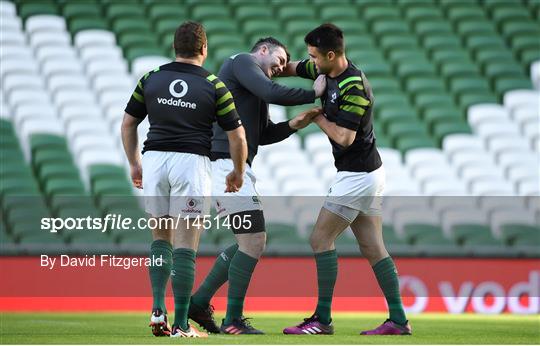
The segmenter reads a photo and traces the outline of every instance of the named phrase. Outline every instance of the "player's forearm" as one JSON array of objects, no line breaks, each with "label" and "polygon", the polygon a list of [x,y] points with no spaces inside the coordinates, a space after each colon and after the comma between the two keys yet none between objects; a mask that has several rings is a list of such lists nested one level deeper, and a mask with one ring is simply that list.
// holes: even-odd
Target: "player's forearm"
[{"label": "player's forearm", "polygon": [[296,131],[289,125],[290,121],[285,121],[276,124],[272,123],[269,124],[262,134],[260,140],[260,145],[266,145],[276,143],[282,141],[287,138]]},{"label": "player's forearm", "polygon": [[351,130],[338,126],[334,123],[327,120],[325,116],[319,115],[314,121],[328,137],[338,144],[343,147],[347,147],[351,145],[354,141],[355,137],[355,132]]},{"label": "player's forearm", "polygon": [[279,75],[279,77],[286,77],[293,76],[297,76],[297,74],[296,69],[299,62],[300,61],[296,61],[292,62],[289,62],[284,69]]},{"label": "player's forearm", "polygon": [[228,131],[229,149],[230,155],[234,165],[234,170],[238,172],[243,172],[245,171],[248,152],[247,145],[247,141],[245,135],[244,127],[240,127],[232,131]]},{"label": "player's forearm", "polygon": [[125,153],[129,163],[131,166],[139,165],[141,161],[138,143],[137,124],[129,121],[123,120],[121,127],[121,133],[122,141]]}]

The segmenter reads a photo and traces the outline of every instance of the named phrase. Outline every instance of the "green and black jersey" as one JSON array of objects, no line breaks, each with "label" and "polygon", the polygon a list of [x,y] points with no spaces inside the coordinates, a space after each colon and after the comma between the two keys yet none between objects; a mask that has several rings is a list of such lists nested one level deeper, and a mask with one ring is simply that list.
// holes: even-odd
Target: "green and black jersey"
[{"label": "green and black jersey", "polygon": [[[338,171],[365,172],[374,171],[382,165],[381,159],[376,147],[372,113],[374,98],[371,88],[364,74],[350,62],[345,72],[334,78],[326,77],[327,89],[325,94],[321,98],[324,113],[327,119],[339,126],[356,131],[356,136],[354,141],[350,146],[345,148],[330,139],[333,149],[333,153],[335,160],[335,165]],[[298,76],[311,79],[316,79],[318,74],[314,63],[308,60],[304,60],[298,63],[296,71]]]},{"label": "green and black jersey", "polygon": [[242,125],[236,110],[232,95],[220,79],[197,65],[174,62],[159,67],[143,76],[140,80],[127,105],[125,112],[134,117],[143,119],[148,115],[150,126],[143,152],[150,151],[163,151],[182,152],[210,156],[213,123],[217,121],[222,130],[229,131],[235,129]]}]

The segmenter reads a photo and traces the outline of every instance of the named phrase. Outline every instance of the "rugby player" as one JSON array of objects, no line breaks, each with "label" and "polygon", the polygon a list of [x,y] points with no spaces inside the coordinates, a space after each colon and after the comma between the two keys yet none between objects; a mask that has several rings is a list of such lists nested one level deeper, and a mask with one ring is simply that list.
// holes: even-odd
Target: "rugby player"
[{"label": "rugby player", "polygon": [[[211,193],[211,164],[210,160],[212,127],[215,121],[227,136],[231,160],[230,171],[223,179],[224,191],[235,192],[242,188],[247,157],[247,148],[245,134],[231,94],[221,80],[201,67],[207,56],[207,39],[203,26],[195,22],[185,22],[177,28],[174,37],[175,61],[161,66],[143,76],[139,81],[127,105],[121,129],[124,148],[130,165],[133,185],[144,190],[146,212],[154,218],[183,217],[188,216],[192,218],[209,214],[209,197]],[[154,335],[177,337],[207,337],[208,335],[189,325],[187,316],[194,277],[195,259],[201,230],[193,222],[180,223],[178,229],[167,228],[163,222],[152,231],[154,241],[151,245],[151,257],[163,259],[163,265],[149,267],[153,298],[153,305],[150,325]],[[172,283],[175,307],[175,316],[172,330],[168,323],[165,302],[165,290],[170,275]],[[142,163],[138,149],[137,126],[148,115],[150,127],[143,151]]]},{"label": "rugby player", "polygon": [[372,113],[374,100],[372,91],[364,73],[345,57],[343,32],[333,24],[323,24],[310,32],[304,37],[310,59],[288,64],[285,74],[315,79],[320,75],[326,75],[327,90],[322,97],[322,113],[313,120],[327,135],[332,145],[337,174],[330,188],[326,201],[321,209],[310,239],[316,262],[318,286],[318,301],[314,314],[298,325],[283,329],[284,334],[333,334],[334,330],[331,317],[331,305],[337,274],[338,264],[334,241],[346,228],[350,226],[356,238],[362,254],[370,263],[389,307],[389,318],[376,329],[360,332],[364,335],[409,335],[412,331],[405,315],[400,294],[397,270],[383,243],[381,209],[381,200],[385,182],[385,174],[381,159],[376,147]]},{"label": "rugby player", "polygon": [[[262,334],[263,332],[252,327],[243,316],[243,306],[246,293],[252,274],[265,247],[266,237],[263,212],[255,187],[255,177],[251,167],[247,167],[242,188],[231,196],[224,196],[223,177],[232,166],[229,144],[225,133],[221,128],[214,126],[214,136],[212,143],[213,196],[220,216],[238,217],[242,220],[250,220],[249,224],[243,223],[238,227],[231,227],[238,243],[227,248],[218,256],[212,269],[192,298],[189,317],[210,332],[232,334]],[[290,60],[290,56],[285,46],[272,36],[257,41],[250,53],[242,53],[232,56],[224,62],[219,72],[220,79],[226,84],[234,97],[240,117],[245,128],[248,142],[248,162],[250,166],[257,153],[259,145],[266,145],[278,142],[287,138],[297,130],[307,126],[318,111],[304,111],[291,120],[273,124],[269,117],[268,104],[272,103],[286,106],[312,103],[325,91],[324,77],[315,82],[312,90],[285,87],[274,82],[270,79],[280,74]],[[213,309],[210,303],[212,296],[228,279],[229,283],[227,307],[227,313],[219,329],[213,318]]]}]

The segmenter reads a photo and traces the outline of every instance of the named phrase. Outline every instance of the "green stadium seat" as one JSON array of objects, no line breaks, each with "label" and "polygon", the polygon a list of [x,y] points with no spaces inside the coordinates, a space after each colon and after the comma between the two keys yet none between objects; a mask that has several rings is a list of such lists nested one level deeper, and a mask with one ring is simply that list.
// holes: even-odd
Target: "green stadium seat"
[{"label": "green stadium seat", "polygon": [[441,146],[443,138],[448,135],[458,133],[471,133],[471,130],[468,124],[464,122],[457,122],[454,120],[450,121],[446,120],[442,120],[434,124],[433,131],[433,135],[439,146]]},{"label": "green stadium seat", "polygon": [[513,22],[515,21],[511,21],[502,24],[502,33],[506,38],[510,38],[519,35],[527,35],[537,37],[540,35],[540,28],[538,27],[538,23],[534,23],[530,21],[522,22],[524,21]]},{"label": "green stadium seat", "polygon": [[45,182],[44,191],[48,196],[57,195],[81,195],[85,193],[85,189],[82,183],[79,179],[75,179],[53,178],[55,179],[50,179]]},{"label": "green stadium seat", "polygon": [[288,2],[288,4],[283,4],[277,7],[276,10],[277,18],[284,23],[295,20],[312,20],[314,24],[313,27],[317,26],[318,24],[315,20],[317,17],[314,6],[308,6],[301,4]]},{"label": "green stadium seat", "polygon": [[125,179],[102,179],[95,181],[92,187],[92,192],[95,196],[108,195],[118,195],[129,196],[133,195],[133,190],[129,182]]},{"label": "green stadium seat", "polygon": [[372,25],[371,32],[376,36],[377,40],[386,35],[391,35],[398,34],[407,35],[409,32],[409,28],[405,22],[392,20],[390,21],[380,21],[376,22]]},{"label": "green stadium seat", "polygon": [[361,36],[363,35],[368,36],[366,27],[365,23],[356,19],[340,18],[332,21],[332,23],[336,25],[342,29],[344,33],[349,39],[353,36]]},{"label": "green stadium seat", "polygon": [[390,139],[391,139],[395,142],[397,142],[399,138],[416,135],[419,136],[423,136],[427,135],[427,131],[423,122],[422,122],[417,118],[404,118],[401,120],[396,120],[393,122],[388,124],[386,128],[386,132]]},{"label": "green stadium seat", "polygon": [[[110,20],[113,21],[119,18],[147,17],[143,7],[135,3],[124,2],[126,3],[118,3],[112,4],[106,8],[105,13],[106,17]],[[148,13],[152,19],[153,18],[152,13],[152,8]]]},{"label": "green stadium seat", "polygon": [[443,50],[458,51],[462,48],[460,40],[451,34],[442,34],[439,36],[428,36],[422,41],[422,45],[427,51],[430,56],[433,56],[435,52]]},{"label": "green stadium seat", "polygon": [[125,54],[126,59],[131,62],[136,58],[143,56],[165,56],[169,55],[165,53],[162,49],[155,47],[134,47],[127,49],[127,50]]},{"label": "green stadium seat", "polygon": [[444,83],[440,79],[436,77],[412,77],[407,79],[405,83],[405,89],[408,93],[415,94],[432,93],[436,93],[440,94],[446,92]]},{"label": "green stadium seat", "polygon": [[127,32],[117,36],[118,40],[118,44],[125,49],[141,47],[151,47],[159,49],[159,42],[156,41],[156,36],[152,33],[131,33]]},{"label": "green stadium seat", "polygon": [[406,240],[411,243],[415,244],[422,239],[427,242],[428,240],[431,244],[431,240],[448,241],[444,236],[440,227],[434,225],[421,223],[408,223],[403,226],[403,235]]},{"label": "green stadium seat", "polygon": [[479,91],[470,92],[458,95],[457,100],[459,105],[461,109],[465,112],[468,107],[475,104],[488,103],[497,103],[498,101],[497,97],[489,91],[480,89]]},{"label": "green stadium seat", "polygon": [[427,135],[418,136],[416,135],[408,135],[400,137],[396,140],[393,146],[399,150],[403,153],[408,152],[406,151],[419,148],[432,147],[436,147],[436,143],[432,138]]},{"label": "green stadium seat", "polygon": [[91,3],[77,2],[69,2],[64,4],[63,8],[62,13],[68,22],[75,18],[98,18],[102,16],[100,9],[100,7],[95,5]]},{"label": "green stadium seat", "polygon": [[[307,33],[316,27],[317,23],[312,20],[305,20],[299,19],[297,20],[290,20],[284,21],[284,27],[286,31],[290,38],[297,37],[302,37]],[[304,46],[305,48],[305,43]]]},{"label": "green stadium seat", "polygon": [[523,224],[505,224],[501,226],[500,230],[502,238],[506,243],[513,244],[518,238],[533,239],[540,234],[540,230],[539,226],[535,226]]},{"label": "green stadium seat", "polygon": [[127,33],[146,33],[151,32],[151,26],[148,21],[141,21],[140,19],[122,18],[118,18],[112,22],[112,28],[117,36]]},{"label": "green stadium seat", "polygon": [[106,21],[102,18],[73,18],[68,24],[68,28],[72,35],[76,34],[78,32],[83,30],[94,29],[109,30],[109,27]]},{"label": "green stadium seat", "polygon": [[417,7],[415,4],[415,7],[411,7],[405,10],[405,18],[411,22],[415,22],[423,20],[442,20],[442,14],[440,10],[436,7]]},{"label": "green stadium seat", "polygon": [[126,180],[128,176],[124,168],[120,166],[107,164],[96,164],[89,167],[89,175],[91,184],[98,180],[110,178],[113,179],[122,179]]},{"label": "green stadium seat", "polygon": [[524,66],[528,68],[534,61],[540,60],[540,50],[536,48],[526,48],[528,49],[524,49],[519,55],[519,58],[521,62]]},{"label": "green stadium seat", "polygon": [[71,165],[59,164],[49,164],[51,165],[46,165],[40,170],[39,179],[41,184],[44,185],[46,181],[57,178],[60,179],[80,179],[79,172],[77,168]]},{"label": "green stadium seat", "polygon": [[387,92],[385,93],[394,92],[401,92],[401,88],[399,82],[394,78],[386,76],[375,76],[371,77],[371,74],[368,78],[368,81],[372,88],[378,92]]},{"label": "green stadium seat", "polygon": [[451,109],[455,106],[454,101],[448,93],[442,93],[438,94],[420,94],[415,96],[414,100],[415,104],[419,111],[423,114],[425,110],[430,108],[434,106],[442,108],[447,108]]},{"label": "green stadium seat", "polygon": [[180,4],[172,4],[157,2],[153,2],[148,5],[148,15],[156,24],[163,20],[175,20],[177,23],[178,27],[182,21],[188,17],[185,7]]},{"label": "green stadium seat", "polygon": [[462,120],[464,112],[457,108],[443,108],[434,106],[432,107],[426,107],[422,115],[422,119],[426,124],[430,133],[433,133],[435,124],[439,124],[443,122],[458,122]]},{"label": "green stadium seat", "polygon": [[48,198],[50,208],[56,215],[64,209],[69,208],[76,208],[80,210],[84,210],[95,211],[96,207],[91,197],[85,194],[79,195],[54,195]]},{"label": "green stadium seat", "polygon": [[[446,14],[448,19],[458,25],[464,21],[486,21],[486,15],[482,9],[471,4],[471,2],[467,0],[464,0],[462,4],[457,3],[447,10]],[[448,1],[451,2],[452,0]]]},{"label": "green stadium seat", "polygon": [[457,25],[457,33],[462,37],[467,37],[473,35],[496,35],[496,31],[494,27],[491,22],[485,21],[480,21],[476,19],[473,19],[461,22]]},{"label": "green stadium seat", "polygon": [[513,37],[510,43],[513,51],[518,53],[518,56],[522,51],[530,49],[534,51],[540,51],[540,43],[537,37],[530,36],[526,35],[522,36],[523,35],[520,35]]},{"label": "green stadium seat", "polygon": [[44,149],[53,151],[55,150],[66,151],[68,150],[67,145],[65,138],[60,136],[47,134],[33,134],[30,138],[30,144],[31,154],[35,156],[36,152]]},{"label": "green stadium seat", "polygon": [[425,20],[413,23],[414,32],[421,38],[424,38],[432,36],[445,36],[447,37],[453,35],[453,31],[451,26],[447,22],[440,20]]},{"label": "green stadium seat", "polygon": [[478,76],[479,72],[478,68],[474,65],[469,64],[465,65],[460,61],[455,62],[449,62],[441,65],[439,69],[440,74],[449,82],[454,78],[471,77]]},{"label": "green stadium seat", "polygon": [[231,21],[221,20],[207,20],[204,24],[205,29],[208,35],[217,34],[224,34],[237,35],[239,31],[237,26],[235,22]]},{"label": "green stadium seat", "polygon": [[386,77],[391,75],[392,71],[391,67],[387,64],[381,61],[366,61],[360,65],[361,70],[363,71],[368,79],[372,77]]},{"label": "green stadium seat", "polygon": [[170,44],[172,44],[172,40],[174,36],[174,33],[180,24],[177,18],[160,18],[159,20],[155,20],[154,25],[153,27],[155,31],[160,37],[161,38],[166,35],[170,40]]},{"label": "green stadium seat", "polygon": [[487,48],[483,50],[479,50],[475,52],[474,57],[477,63],[481,66],[482,70],[485,70],[488,64],[492,64],[493,63],[498,64],[502,61],[507,61],[511,65],[517,66],[517,68],[521,68],[514,63],[514,58],[511,52],[510,52],[505,49],[499,49],[495,48],[487,49]]},{"label": "green stadium seat", "polygon": [[406,35],[408,36],[400,35],[386,35],[379,40],[379,46],[385,51],[396,49],[405,48],[410,50],[419,49],[418,40],[414,35]]},{"label": "green stadium seat", "polygon": [[241,32],[243,32],[244,36],[248,38],[248,42],[255,42],[258,38],[267,36],[274,35],[281,32],[281,27],[277,22],[273,21],[269,21],[254,19],[245,21],[242,25],[242,28]]},{"label": "green stadium seat", "polygon": [[31,16],[36,15],[47,14],[54,15],[58,14],[58,7],[54,1],[38,0],[30,1],[21,2],[18,8],[17,14],[24,20]]},{"label": "green stadium seat", "polygon": [[318,8],[319,12],[319,16],[322,21],[329,22],[333,22],[339,20],[358,20],[358,15],[352,6],[350,10],[344,10],[344,8],[351,7],[347,0],[343,1],[342,0],[343,4],[336,6],[336,1],[332,1],[332,3],[328,3],[328,1],[324,0]]},{"label": "green stadium seat", "polygon": [[452,93],[459,97],[461,94],[465,94],[470,92],[481,91],[488,92],[490,89],[489,83],[486,80],[478,78],[461,77],[453,79],[449,84],[449,87]]},{"label": "green stadium seat", "polygon": [[380,5],[379,4],[371,6],[366,6],[366,8],[360,11],[360,16],[363,16],[363,19],[371,25],[379,21],[384,20],[398,20],[401,16],[400,12],[396,7],[392,6],[386,6],[383,4]]},{"label": "green stadium seat", "polygon": [[381,123],[381,128],[386,135],[388,126],[396,122],[405,123],[417,121],[417,117],[416,113],[413,108],[397,108],[387,107],[380,110],[378,116],[377,114],[376,120]]},{"label": "green stadium seat", "polygon": [[238,21],[242,23],[248,20],[263,20],[265,19],[272,20],[273,16],[273,12],[267,5],[263,4],[250,4],[248,5],[243,5],[239,6],[235,9],[235,13],[234,18]]},{"label": "green stadium seat", "polygon": [[502,77],[514,77],[512,78],[521,77],[526,78],[521,67],[521,66],[507,62],[499,61],[490,62],[486,63],[483,67],[483,71],[487,78],[493,81]]},{"label": "green stadium seat", "polygon": [[194,6],[191,11],[191,15],[195,20],[203,22],[206,20],[210,19],[219,20],[217,19],[227,20],[231,17],[230,8],[224,5],[216,3],[201,3]]},{"label": "green stadium seat", "polygon": [[500,77],[495,82],[495,91],[499,96],[502,101],[502,96],[505,92],[516,89],[534,89],[530,80],[526,78],[512,77]]},{"label": "green stadium seat", "polygon": [[71,155],[67,151],[63,151],[54,149],[43,149],[36,152],[32,157],[32,165],[39,176],[41,170],[44,165],[53,164],[59,164],[72,165],[73,163]]}]

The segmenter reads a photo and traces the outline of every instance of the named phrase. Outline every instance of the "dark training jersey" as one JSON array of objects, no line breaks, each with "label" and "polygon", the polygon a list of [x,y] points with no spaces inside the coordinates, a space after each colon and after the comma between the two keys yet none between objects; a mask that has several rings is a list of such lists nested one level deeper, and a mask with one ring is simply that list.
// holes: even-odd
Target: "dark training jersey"
[{"label": "dark training jersey", "polygon": [[[374,100],[371,88],[364,74],[349,61],[347,69],[341,74],[334,78],[326,77],[327,89],[325,94],[321,98],[324,113],[328,121],[336,123],[336,125],[355,131],[356,135],[354,142],[348,147],[344,147],[331,140],[335,165],[338,171],[369,172],[374,171],[383,164],[376,148],[376,143],[373,125],[372,112]],[[296,74],[304,78],[316,79],[318,74],[314,63],[308,60],[303,60],[297,65]]]},{"label": "dark training jersey", "polygon": [[[259,145],[265,145],[275,143],[283,140],[296,131],[289,128],[288,121],[275,124],[269,118],[268,104],[272,103],[286,106],[313,103],[315,99],[315,91],[285,87],[274,82],[265,75],[254,57],[247,53],[243,53],[231,57],[224,62],[219,72],[218,76],[227,86],[233,95],[237,109],[245,129],[248,146],[248,163],[250,164],[257,153]],[[214,126],[214,137],[212,141],[212,152],[214,158],[230,158],[228,140],[225,133],[221,128]]]},{"label": "dark training jersey", "polygon": [[143,119],[148,115],[150,126],[147,139],[144,143],[143,153],[147,151],[162,151],[192,153],[206,156],[210,156],[213,123],[216,121],[224,131],[234,130],[242,125],[236,110],[232,95],[223,83],[218,78],[201,67],[195,65],[176,62],[172,62],[161,66],[143,76],[140,80],[127,105],[125,112],[136,118]]}]

